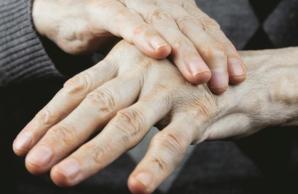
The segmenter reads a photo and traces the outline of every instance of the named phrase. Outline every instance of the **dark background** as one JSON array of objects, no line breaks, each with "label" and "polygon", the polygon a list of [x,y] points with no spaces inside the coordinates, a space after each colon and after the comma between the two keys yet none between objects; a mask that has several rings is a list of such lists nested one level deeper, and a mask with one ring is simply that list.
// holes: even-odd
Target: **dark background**
[{"label": "dark background", "polygon": [[[226,141],[206,142],[196,147],[195,151],[184,167],[168,192],[174,194],[178,193],[225,194],[283,193],[298,193],[296,181],[298,177],[298,133],[296,128],[284,128],[276,127],[274,128],[266,129],[259,133],[250,137],[236,141]],[[38,177],[31,175],[25,171],[23,158],[17,158],[12,152],[11,145],[14,138],[18,132],[32,117],[57,91],[62,86],[63,80],[54,79],[36,80],[30,83],[25,83],[0,89],[0,165],[1,179],[0,183],[1,193],[44,194],[54,194],[67,193],[71,194],[84,193],[128,193],[126,186],[127,177],[136,163],[126,154],[97,176],[74,188],[68,189],[60,189],[53,185],[46,176]],[[292,0],[251,1],[245,0],[198,0],[200,7],[218,21],[227,35],[239,49],[252,49],[277,48],[298,45],[298,0]]]}]

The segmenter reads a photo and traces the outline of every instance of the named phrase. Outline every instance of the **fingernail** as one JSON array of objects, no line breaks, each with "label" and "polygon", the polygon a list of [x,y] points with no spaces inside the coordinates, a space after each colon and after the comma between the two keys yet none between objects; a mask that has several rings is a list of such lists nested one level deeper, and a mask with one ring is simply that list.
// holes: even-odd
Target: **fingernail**
[{"label": "fingernail", "polygon": [[228,86],[228,78],[227,73],[224,72],[220,70],[213,70],[212,74],[212,78],[210,82],[210,87],[216,89],[217,89],[221,92],[223,90],[225,90]]},{"label": "fingernail", "polygon": [[32,134],[27,132],[21,132],[23,133],[19,134],[14,142],[13,146],[14,148],[14,150],[19,151],[23,150],[28,149],[31,144],[32,140]]},{"label": "fingernail", "polygon": [[158,50],[163,47],[167,47],[168,45],[163,39],[157,36],[156,36],[152,38],[151,41],[151,46],[154,50]]},{"label": "fingernail", "polygon": [[152,178],[150,174],[146,173],[142,173],[144,172],[141,173],[136,176],[136,179],[145,186],[147,187],[148,186],[151,184]]},{"label": "fingernail", "polygon": [[231,66],[231,71],[232,71],[231,73],[235,76],[240,76],[244,75],[244,71],[243,68],[242,63],[239,59],[235,58],[231,58],[229,59],[229,63]]},{"label": "fingernail", "polygon": [[61,172],[65,177],[70,178],[75,178],[79,172],[80,171],[80,167],[79,163],[75,160],[74,159],[70,159],[65,161],[60,164],[59,164],[58,168],[62,171]]},{"label": "fingernail", "polygon": [[28,161],[33,164],[36,165],[40,166],[47,165],[50,161],[52,157],[53,153],[51,149],[50,148],[45,146],[40,146],[42,147],[38,147],[35,151],[34,149],[33,152],[28,155]]},{"label": "fingernail", "polygon": [[189,68],[190,72],[193,75],[191,76],[196,76],[201,73],[204,72],[210,71],[209,70],[209,68],[207,66],[202,60],[198,59],[194,59],[189,62],[188,63]]}]

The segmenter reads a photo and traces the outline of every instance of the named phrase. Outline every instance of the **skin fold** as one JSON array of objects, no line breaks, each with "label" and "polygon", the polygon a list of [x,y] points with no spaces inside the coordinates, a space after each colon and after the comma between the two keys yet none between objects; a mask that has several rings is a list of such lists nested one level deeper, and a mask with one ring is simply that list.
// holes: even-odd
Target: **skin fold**
[{"label": "skin fold", "polygon": [[47,37],[59,46],[64,51],[71,54],[76,54],[90,52],[99,49],[103,46],[109,44],[114,37],[120,37],[133,44],[148,56],[157,59],[164,59],[169,57],[185,78],[185,79],[194,84],[208,83],[211,91],[217,94],[223,93],[227,88],[229,84],[237,84],[243,81],[246,75],[245,66],[234,46],[221,30],[217,22],[200,10],[197,6],[194,0],[79,0],[35,0],[33,7],[33,20],[37,30],[41,35]]},{"label": "skin fold", "polygon": [[269,125],[297,125],[296,119],[298,115],[298,87],[298,48],[240,52],[241,56],[247,66],[248,75],[246,81],[240,85],[230,87],[222,96],[214,95],[206,85],[195,86],[187,82],[169,60],[157,60],[147,57],[131,44],[121,40],[112,50],[104,60],[67,81],[65,85],[56,95],[35,117],[21,132],[16,139],[13,146],[15,153],[20,156],[26,155],[26,167],[33,175],[51,171],[51,179],[59,186],[72,186],[97,173],[130,149],[139,143],[152,126],[159,124],[161,130],[152,140],[145,156],[131,174],[128,180],[128,186],[132,193],[152,193],[174,170],[182,160],[187,149],[190,144],[197,144],[207,140],[213,140],[231,137],[241,137],[250,135]]}]

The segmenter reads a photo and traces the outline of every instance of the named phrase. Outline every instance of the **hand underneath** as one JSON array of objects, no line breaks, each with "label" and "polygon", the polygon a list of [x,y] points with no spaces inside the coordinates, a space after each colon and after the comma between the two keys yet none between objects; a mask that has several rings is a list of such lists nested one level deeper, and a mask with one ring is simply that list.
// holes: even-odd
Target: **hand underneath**
[{"label": "hand underneath", "polygon": [[245,78],[245,67],[237,51],[221,30],[217,22],[198,9],[194,0],[152,0],[148,1],[140,0],[94,0],[90,1],[78,0],[35,0],[33,8],[33,18],[36,28],[40,34],[50,39],[58,45],[63,50],[71,54],[83,53],[105,47],[107,43],[114,36],[120,37],[135,45],[148,56],[158,59],[164,59],[170,55],[173,62],[188,81],[195,84],[208,83],[211,91],[217,94],[223,93],[227,88],[229,83],[234,84],[242,82]]},{"label": "hand underneath", "polygon": [[[143,55],[133,46],[121,41],[102,62],[69,80],[61,90],[46,107],[41,110],[19,135],[14,143],[14,151],[19,155],[25,155],[29,151],[26,160],[26,165],[29,171],[35,174],[41,173],[51,170],[51,178],[57,185],[66,186],[75,185],[101,170],[128,150],[138,144],[153,125],[158,124],[165,127],[153,138],[146,155],[130,176],[128,184],[130,189],[133,193],[152,193],[158,186],[177,166],[182,159],[190,143],[198,143],[203,141],[238,136],[246,136],[265,126],[283,123],[297,116],[297,106],[293,106],[297,102],[298,92],[290,92],[289,88],[297,88],[298,82],[297,74],[298,70],[297,62],[285,53],[292,52],[293,56],[297,56],[297,51],[281,50],[277,52],[269,51],[243,53],[242,55],[249,68],[248,80],[239,86],[233,87],[220,96],[213,95],[206,86],[194,86],[184,81],[174,66],[166,60],[157,61]],[[97,136],[88,141],[93,134]],[[285,83],[289,87],[282,87]]]}]

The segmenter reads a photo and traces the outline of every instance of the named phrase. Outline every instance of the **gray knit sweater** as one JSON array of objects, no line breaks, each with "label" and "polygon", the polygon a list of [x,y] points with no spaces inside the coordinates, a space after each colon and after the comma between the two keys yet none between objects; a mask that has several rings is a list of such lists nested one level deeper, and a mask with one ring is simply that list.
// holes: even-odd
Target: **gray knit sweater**
[{"label": "gray knit sweater", "polygon": [[14,83],[19,83],[24,81],[33,80],[40,77],[44,77],[61,76],[53,63],[47,54],[33,26],[31,14],[31,0],[0,0],[0,87],[2,87]]}]

